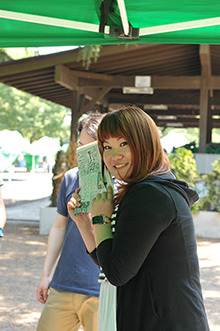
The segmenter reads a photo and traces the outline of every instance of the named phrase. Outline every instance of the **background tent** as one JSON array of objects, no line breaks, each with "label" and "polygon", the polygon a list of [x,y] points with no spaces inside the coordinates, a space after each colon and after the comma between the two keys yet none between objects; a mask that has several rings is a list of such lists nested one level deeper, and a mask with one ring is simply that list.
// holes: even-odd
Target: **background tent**
[{"label": "background tent", "polygon": [[58,151],[61,149],[59,140],[58,139],[45,136],[35,142],[30,145],[30,153],[34,155],[38,155],[42,157],[44,156],[53,155]]},{"label": "background tent", "polygon": [[29,141],[24,138],[18,131],[3,130],[1,131],[0,132],[0,171],[4,171],[8,169],[14,162],[20,154],[24,152],[25,153],[29,151],[29,147],[30,145]]},{"label": "background tent", "polygon": [[44,168],[45,172],[51,170],[55,162],[55,154],[61,149],[59,140],[55,138],[44,136],[30,145],[29,153],[25,155],[25,161],[26,159],[28,169],[30,170],[34,169],[38,165],[39,168]]},{"label": "background tent", "polygon": [[180,0],[173,1],[153,0],[148,1],[144,0],[82,0],[76,0],[72,1],[66,0],[37,0],[12,0],[8,1],[1,1],[0,8],[0,24],[1,28],[0,43],[0,47],[56,46],[75,45],[87,45],[133,43],[173,43],[220,44],[220,4],[219,0],[212,0],[211,3],[206,0],[192,0],[188,1]]},{"label": "background tent", "polygon": [[30,145],[29,141],[22,136],[18,131],[14,131],[6,130],[7,129],[0,131],[0,147],[4,152],[8,154],[10,153],[14,154],[18,154],[22,152],[27,152],[29,149]]},{"label": "background tent", "polygon": [[161,142],[162,146],[166,151],[166,152],[170,153],[173,149],[174,148],[180,147],[185,145],[191,142],[186,138],[185,138],[183,134],[179,133],[174,133],[176,132],[172,131],[167,134],[167,135],[162,138],[161,137]]}]

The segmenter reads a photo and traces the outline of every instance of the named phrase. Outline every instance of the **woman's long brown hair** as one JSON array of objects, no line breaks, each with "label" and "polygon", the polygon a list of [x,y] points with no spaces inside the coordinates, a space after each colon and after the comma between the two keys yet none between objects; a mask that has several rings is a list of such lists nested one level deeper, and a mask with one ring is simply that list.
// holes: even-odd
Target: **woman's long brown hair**
[{"label": "woman's long brown hair", "polygon": [[135,106],[128,106],[107,114],[100,123],[97,136],[100,153],[103,157],[103,142],[107,140],[110,137],[123,137],[128,142],[132,155],[133,168],[129,176],[123,179],[124,183],[120,184],[119,190],[116,196],[116,202],[120,202],[129,187],[135,183],[140,181],[149,176],[163,174],[170,171],[170,165],[168,160],[161,145],[159,132],[156,125],[149,115],[139,108]]}]

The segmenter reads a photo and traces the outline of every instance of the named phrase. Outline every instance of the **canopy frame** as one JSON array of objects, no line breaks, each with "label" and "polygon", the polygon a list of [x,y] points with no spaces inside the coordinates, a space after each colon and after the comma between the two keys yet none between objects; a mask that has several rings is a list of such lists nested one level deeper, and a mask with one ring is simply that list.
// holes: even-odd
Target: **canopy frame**
[{"label": "canopy frame", "polygon": [[[216,26],[220,25],[220,16],[216,17],[209,18],[182,22],[169,24],[160,25],[142,28],[134,28],[129,24],[125,5],[124,0],[117,0],[119,8],[121,18],[122,22],[122,26],[111,26],[105,25],[104,30],[104,35],[108,35],[111,37],[116,37],[120,39],[137,39],[141,36],[146,36],[158,34],[188,30],[207,27]],[[41,24],[51,26],[66,28],[79,30],[83,31],[99,33],[100,31],[100,25],[96,24],[88,23],[52,17],[37,15],[29,14],[18,12],[4,10],[0,10],[0,18],[2,18],[19,21]]]}]

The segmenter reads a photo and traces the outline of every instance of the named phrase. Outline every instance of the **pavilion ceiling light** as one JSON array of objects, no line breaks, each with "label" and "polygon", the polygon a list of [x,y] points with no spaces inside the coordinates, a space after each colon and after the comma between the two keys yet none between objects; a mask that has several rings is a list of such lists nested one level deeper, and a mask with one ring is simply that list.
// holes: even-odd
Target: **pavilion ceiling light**
[{"label": "pavilion ceiling light", "polygon": [[169,127],[178,127],[176,128],[180,127],[183,127],[183,123],[178,122],[174,123],[176,122],[168,123],[170,122],[166,123],[166,126]]},{"label": "pavilion ceiling light", "polygon": [[154,89],[150,87],[123,87],[123,93],[126,94],[152,94],[154,93]]},{"label": "pavilion ceiling light", "polygon": [[168,110],[168,105],[162,104],[145,104],[144,106],[144,110]]},{"label": "pavilion ceiling light", "polygon": [[156,117],[158,118],[156,119],[161,120],[177,120],[177,116],[169,115],[160,115]]},{"label": "pavilion ceiling light", "polygon": [[151,86],[151,76],[135,76],[135,86],[126,87],[123,87],[123,93],[126,94],[152,94],[154,93],[154,89]]}]

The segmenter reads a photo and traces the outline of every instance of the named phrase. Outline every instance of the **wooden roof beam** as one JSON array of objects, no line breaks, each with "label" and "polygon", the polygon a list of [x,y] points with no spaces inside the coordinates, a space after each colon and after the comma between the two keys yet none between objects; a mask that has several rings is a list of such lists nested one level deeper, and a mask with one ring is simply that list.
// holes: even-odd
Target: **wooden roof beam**
[{"label": "wooden roof beam", "polygon": [[[133,104],[137,103],[137,96],[139,105],[150,104],[154,104],[158,105],[161,104],[172,105],[172,104],[185,106],[190,105],[199,106],[199,90],[192,93],[189,91],[184,91],[184,92],[176,90],[172,90],[164,94],[162,90],[158,90],[152,95],[144,95],[124,94],[120,91],[111,91],[108,95],[109,100],[109,104],[120,103],[133,103]],[[220,97],[217,92],[216,92],[211,100],[211,105],[213,106],[220,105]]]},{"label": "wooden roof beam", "polygon": [[[184,90],[197,89],[199,90],[201,86],[201,76],[151,76],[151,87],[155,89],[163,89],[167,90],[171,89],[173,90],[182,89]],[[135,75],[129,76],[116,75],[112,77],[112,81],[104,80],[99,80],[79,78],[79,87],[105,87],[118,88],[122,88],[126,86],[133,87],[135,86]],[[216,76],[210,79],[210,88],[220,90],[220,76]]]},{"label": "wooden roof beam", "polygon": [[[191,95],[187,94],[182,94],[175,91],[168,93],[159,93],[163,90],[158,90],[152,95],[138,95],[138,103],[141,104],[174,104],[189,105],[187,104],[195,105],[199,105],[199,93]],[[109,99],[109,103],[134,103],[134,105],[137,101],[137,95],[127,94],[126,95],[121,93],[111,91],[108,95]]]},{"label": "wooden roof beam", "polygon": [[[151,76],[151,87],[155,89],[200,89],[200,84],[201,76]],[[79,86],[84,88],[89,87],[101,87],[122,88],[126,86],[135,87],[135,75],[129,76],[116,75],[112,77],[112,81],[104,80],[99,80],[91,79],[79,78]],[[217,87],[220,89],[220,86]],[[219,79],[220,82],[220,76]]]},{"label": "wooden roof beam", "polygon": [[[0,76],[30,71],[31,70],[40,70],[38,69],[54,66],[61,64],[74,62],[78,62],[79,56],[79,48],[74,50],[66,51],[64,52],[46,55],[32,57],[32,58],[18,60],[0,64]],[[133,44],[135,45],[120,44],[122,45],[112,45],[108,47],[103,47],[100,54],[100,58],[107,56],[114,56],[119,53],[129,52],[135,50],[143,48],[149,48],[155,45],[138,44],[140,45]]]},{"label": "wooden roof beam", "polygon": [[111,87],[105,87],[102,89],[97,91],[96,95],[94,95],[94,97],[90,100],[88,104],[84,106],[83,111],[83,112],[87,112],[88,111],[99,101],[109,92],[110,88]]},{"label": "wooden roof beam", "polygon": [[75,90],[77,91],[79,87],[78,84],[78,77],[77,77],[73,74],[71,70],[70,70],[65,66],[61,64],[55,66],[55,82],[61,85],[70,90],[75,91]]},{"label": "wooden roof beam", "polygon": [[70,70],[72,75],[78,77],[83,78],[90,79],[105,80],[110,81],[112,80],[112,76],[111,75],[95,73],[87,71],[88,72],[82,71],[68,69]]}]

